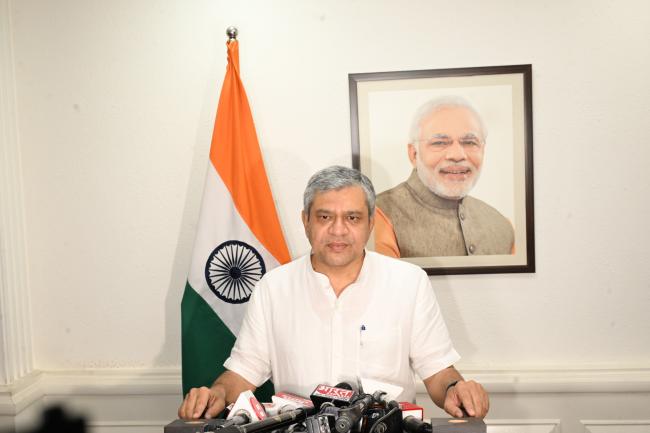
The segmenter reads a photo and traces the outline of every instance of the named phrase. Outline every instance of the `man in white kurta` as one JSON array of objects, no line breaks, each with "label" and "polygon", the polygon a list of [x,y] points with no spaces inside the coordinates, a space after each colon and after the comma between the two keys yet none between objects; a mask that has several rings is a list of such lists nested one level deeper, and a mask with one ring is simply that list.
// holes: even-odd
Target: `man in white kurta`
[{"label": "man in white kurta", "polygon": [[342,381],[357,384],[357,377],[368,378],[397,385],[404,389],[398,401],[413,401],[415,397],[414,373],[423,378],[427,378],[458,361],[459,356],[453,347],[427,275],[418,266],[366,251],[359,277],[337,297],[327,277],[315,271],[308,255],[268,272],[259,282],[253,294],[241,329],[230,357],[223,365],[258,387],[271,378],[276,389],[307,396],[321,383],[333,385]]},{"label": "man in white kurta", "polygon": [[474,381],[465,381],[453,365],[459,358],[452,346],[427,276],[423,271],[411,265],[364,250],[374,224],[375,194],[370,180],[358,171],[336,165],[320,171],[309,180],[304,196],[302,220],[311,248],[311,254],[271,271],[260,280],[255,290],[236,343],[225,365],[226,369],[210,387],[193,388],[186,396],[178,412],[180,418],[191,419],[216,416],[243,391],[252,390],[271,377],[277,390],[307,395],[320,383],[333,385],[343,380],[355,382],[358,377],[396,384],[404,388],[400,400],[414,400],[414,373],[420,376],[432,400],[453,416],[463,416],[463,407],[470,416],[484,417],[489,407],[489,399],[483,387]]}]

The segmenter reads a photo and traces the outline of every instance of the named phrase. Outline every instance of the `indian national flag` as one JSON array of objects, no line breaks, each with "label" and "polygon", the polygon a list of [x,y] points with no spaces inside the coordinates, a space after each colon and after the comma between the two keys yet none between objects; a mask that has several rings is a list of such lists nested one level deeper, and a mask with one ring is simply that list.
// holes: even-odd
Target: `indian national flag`
[{"label": "indian national flag", "polygon": [[210,157],[191,265],[181,305],[182,329],[182,373],[184,394],[192,387],[209,386],[223,370],[223,363],[228,356],[238,333],[248,300],[256,283],[266,271],[291,259],[284,239],[261,156],[251,112],[240,76],[238,42],[232,39],[228,44],[228,64],[219,102],[211,144]]}]

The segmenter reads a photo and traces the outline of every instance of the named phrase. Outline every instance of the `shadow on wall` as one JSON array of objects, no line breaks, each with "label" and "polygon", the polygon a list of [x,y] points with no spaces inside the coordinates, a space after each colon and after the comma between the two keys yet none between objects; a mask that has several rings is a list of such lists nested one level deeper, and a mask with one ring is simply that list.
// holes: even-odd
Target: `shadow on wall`
[{"label": "shadow on wall", "polygon": [[[83,417],[79,417],[69,414],[61,406],[54,406],[44,410],[41,417],[41,421],[34,430],[30,430],[26,433],[87,433],[86,421]],[[13,433],[13,431],[4,431],[1,433]]]}]

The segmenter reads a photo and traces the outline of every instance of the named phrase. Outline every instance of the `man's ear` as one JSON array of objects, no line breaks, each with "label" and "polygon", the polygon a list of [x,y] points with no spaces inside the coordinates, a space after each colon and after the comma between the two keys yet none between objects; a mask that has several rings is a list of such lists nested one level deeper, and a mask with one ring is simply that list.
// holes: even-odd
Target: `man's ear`
[{"label": "man's ear", "polygon": [[303,224],[305,228],[305,230],[309,219],[308,215],[304,210],[302,211],[301,212],[301,217]]},{"label": "man's ear", "polygon": [[409,159],[414,169],[416,166],[416,161],[417,149],[415,144],[409,142],[408,147],[408,153]]}]

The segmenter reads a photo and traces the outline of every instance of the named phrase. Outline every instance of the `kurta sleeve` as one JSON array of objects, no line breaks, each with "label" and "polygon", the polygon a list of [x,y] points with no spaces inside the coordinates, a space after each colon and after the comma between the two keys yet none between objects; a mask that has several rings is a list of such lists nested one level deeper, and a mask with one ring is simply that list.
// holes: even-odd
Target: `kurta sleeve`
[{"label": "kurta sleeve", "polygon": [[268,289],[263,278],[257,284],[252,294],[238,335],[229,358],[224,363],[224,367],[240,375],[255,386],[259,387],[271,377],[271,365],[269,351],[269,331],[265,316],[264,304],[269,305],[265,300],[268,296]]},{"label": "kurta sleeve", "polygon": [[428,276],[423,271],[418,286],[414,308],[410,348],[410,360],[413,370],[423,379],[427,378],[458,361],[460,357],[453,346]]}]

